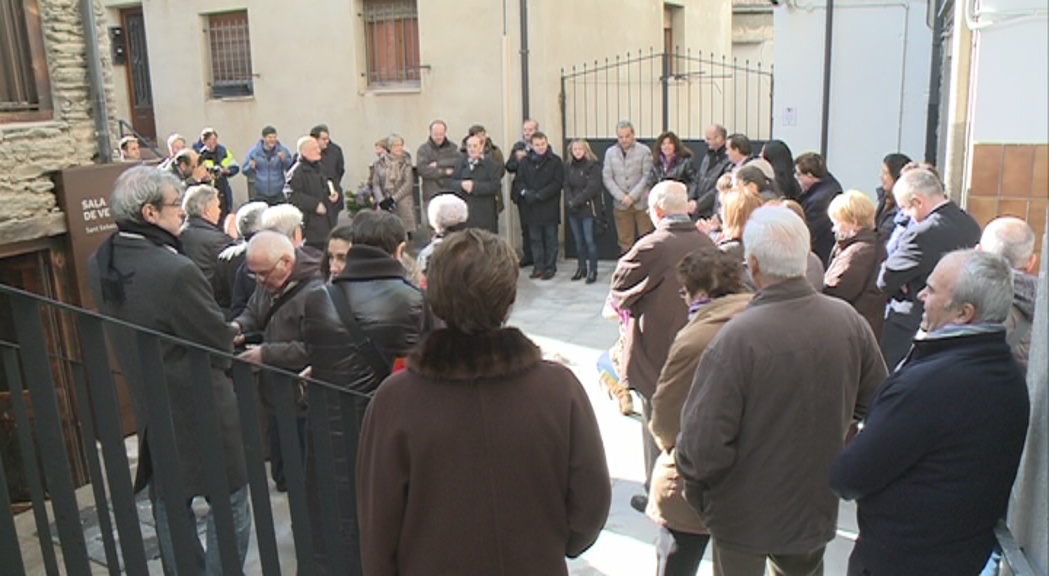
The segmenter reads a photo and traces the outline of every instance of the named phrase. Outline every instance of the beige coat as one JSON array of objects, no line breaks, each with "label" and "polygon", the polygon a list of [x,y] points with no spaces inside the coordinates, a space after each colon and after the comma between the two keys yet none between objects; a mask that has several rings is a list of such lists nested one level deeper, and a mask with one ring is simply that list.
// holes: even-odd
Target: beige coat
[{"label": "beige coat", "polygon": [[759,554],[797,554],[810,552],[834,539],[839,502],[829,488],[830,465],[841,450],[851,422],[865,415],[871,395],[887,376],[877,342],[865,320],[846,302],[816,293],[805,278],[795,278],[761,289],[746,309],[723,327],[703,354],[681,416],[681,429],[675,455],[689,504],[699,513],[713,537],[731,546]]},{"label": "beige coat", "polygon": [[680,428],[681,410],[692,384],[694,375],[703,352],[721,328],[750,302],[752,294],[744,293],[724,296],[704,305],[685,327],[678,332],[659,378],[651,403],[652,408],[649,428],[662,451],[653,470],[647,514],[655,521],[674,530],[697,534],[704,534],[708,531],[702,521],[684,499],[681,481],[675,464],[673,451]]}]

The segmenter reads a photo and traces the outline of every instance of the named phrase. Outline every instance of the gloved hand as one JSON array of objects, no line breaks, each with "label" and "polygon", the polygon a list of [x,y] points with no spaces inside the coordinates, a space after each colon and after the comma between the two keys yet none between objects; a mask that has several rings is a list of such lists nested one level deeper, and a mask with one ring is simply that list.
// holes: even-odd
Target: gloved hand
[{"label": "gloved hand", "polygon": [[534,191],[530,190],[525,190],[523,193],[526,204],[532,205],[538,201],[538,193]]}]

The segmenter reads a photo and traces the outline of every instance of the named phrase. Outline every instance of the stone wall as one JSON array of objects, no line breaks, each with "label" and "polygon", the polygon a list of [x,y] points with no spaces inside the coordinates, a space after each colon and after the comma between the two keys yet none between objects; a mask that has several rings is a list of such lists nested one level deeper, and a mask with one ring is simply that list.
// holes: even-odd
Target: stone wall
[{"label": "stone wall", "polygon": [[[35,122],[9,123],[0,122],[0,245],[9,244],[59,234],[65,232],[65,218],[58,208],[51,175],[56,170],[94,163],[98,156],[79,4],[78,0],[38,0],[43,40],[46,53],[53,103],[53,116],[51,120]],[[107,106],[111,120],[116,118],[113,91],[113,76],[106,22],[101,4],[95,1],[95,10],[103,68]],[[109,129],[114,136],[117,132],[115,124]]]}]

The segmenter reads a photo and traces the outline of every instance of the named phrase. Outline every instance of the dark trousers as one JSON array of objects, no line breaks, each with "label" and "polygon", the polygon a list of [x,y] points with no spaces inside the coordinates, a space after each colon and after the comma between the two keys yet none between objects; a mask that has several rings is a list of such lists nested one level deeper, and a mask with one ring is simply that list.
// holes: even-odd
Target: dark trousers
[{"label": "dark trousers", "polygon": [[[283,486],[286,480],[284,470],[284,461],[280,441],[278,420],[275,414],[271,414],[269,418],[268,431],[270,451],[271,477],[278,486]],[[306,446],[305,442],[306,434],[306,417],[299,417],[296,419],[298,443],[300,450],[300,457],[304,465],[305,461]]]},{"label": "dark trousers", "polygon": [[916,331],[903,326],[896,322],[889,320],[885,322],[880,343],[880,348],[888,370],[892,373],[900,362],[905,358],[911,347]]},{"label": "dark trousers", "polygon": [[849,558],[847,572],[847,576],[872,576],[872,574],[864,565],[862,561],[858,558],[854,551]]},{"label": "dark trousers", "polygon": [[656,547],[657,557],[657,576],[695,576],[697,572],[711,536],[704,534],[695,534],[677,531],[661,525]]},{"label": "dark trousers", "polygon": [[531,242],[530,225],[524,222],[521,213],[519,212],[522,241],[522,250],[523,252],[521,261],[524,265],[528,265],[534,263]]},{"label": "dark trousers", "polygon": [[531,224],[529,230],[534,268],[542,272],[556,272],[556,267],[559,249],[558,232],[558,224],[549,224],[543,225]]},{"label": "dark trousers", "polygon": [[568,217],[576,247],[578,264],[580,269],[593,271],[597,269],[598,251],[596,242],[594,236],[594,218],[590,215],[578,217],[570,214]]},{"label": "dark trousers", "polygon": [[649,426],[652,410],[650,400],[639,394],[641,400],[642,416],[642,438],[645,469],[645,482],[644,486],[646,494],[648,493],[651,485],[652,473],[660,453],[660,450],[650,430]]}]

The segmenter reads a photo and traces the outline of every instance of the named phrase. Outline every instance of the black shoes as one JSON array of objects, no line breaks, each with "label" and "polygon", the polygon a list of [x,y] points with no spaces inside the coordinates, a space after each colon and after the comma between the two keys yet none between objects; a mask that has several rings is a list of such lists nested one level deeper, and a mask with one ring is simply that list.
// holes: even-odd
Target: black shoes
[{"label": "black shoes", "polygon": [[596,269],[591,269],[586,276],[586,284],[592,284],[596,282],[597,278],[597,273]]},{"label": "black shoes", "polygon": [[543,273],[542,272],[541,279],[544,280],[550,280],[554,278],[555,274],[555,272],[551,271],[547,271]]},{"label": "black shoes", "polygon": [[529,276],[530,279],[537,279],[543,276],[543,273],[538,269],[533,269]]},{"label": "black shoes", "polygon": [[575,274],[571,277],[571,281],[577,281],[583,278],[586,274],[585,268],[580,267],[576,270]]},{"label": "black shoes", "polygon": [[630,506],[638,512],[645,513],[648,503],[648,496],[643,494],[638,494],[631,497],[630,502]]}]

